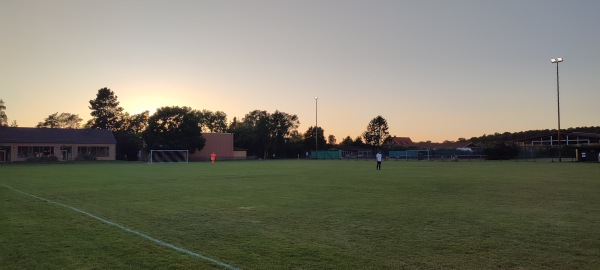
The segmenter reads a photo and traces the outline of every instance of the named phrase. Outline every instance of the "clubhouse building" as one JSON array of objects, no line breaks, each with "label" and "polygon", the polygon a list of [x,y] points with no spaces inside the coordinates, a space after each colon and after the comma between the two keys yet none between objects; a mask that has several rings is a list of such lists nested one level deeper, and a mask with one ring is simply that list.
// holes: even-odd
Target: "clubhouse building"
[{"label": "clubhouse building", "polygon": [[30,158],[36,158],[56,156],[60,161],[74,160],[85,157],[92,157],[98,160],[115,160],[116,150],[116,141],[111,131],[99,129],[72,129],[38,128],[0,127],[0,162],[8,162],[25,161]]}]

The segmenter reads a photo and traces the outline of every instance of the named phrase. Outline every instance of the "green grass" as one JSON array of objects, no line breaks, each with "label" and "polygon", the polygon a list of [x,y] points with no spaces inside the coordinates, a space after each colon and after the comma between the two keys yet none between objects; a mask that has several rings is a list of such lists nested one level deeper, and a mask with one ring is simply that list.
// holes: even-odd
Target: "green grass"
[{"label": "green grass", "polygon": [[299,161],[294,160],[174,164],[116,163],[21,164],[0,166],[0,269],[220,269],[212,263],[163,246],[65,207],[22,194],[13,189],[76,208],[201,255],[244,269],[596,269],[600,262],[600,164],[497,162],[412,162],[385,161],[381,171],[376,171],[374,161]]}]

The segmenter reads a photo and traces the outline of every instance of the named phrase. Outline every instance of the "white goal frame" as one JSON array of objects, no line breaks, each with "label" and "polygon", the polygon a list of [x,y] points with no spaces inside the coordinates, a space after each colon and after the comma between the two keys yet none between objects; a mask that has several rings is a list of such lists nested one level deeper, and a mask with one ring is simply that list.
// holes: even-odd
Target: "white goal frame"
[{"label": "white goal frame", "polygon": [[188,163],[189,159],[189,150],[150,150],[148,158],[148,163]]}]

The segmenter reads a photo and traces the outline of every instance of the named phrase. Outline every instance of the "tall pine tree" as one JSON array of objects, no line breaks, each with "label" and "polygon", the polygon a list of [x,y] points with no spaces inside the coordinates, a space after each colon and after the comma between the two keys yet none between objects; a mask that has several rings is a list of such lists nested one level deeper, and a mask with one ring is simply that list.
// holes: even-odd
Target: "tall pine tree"
[{"label": "tall pine tree", "polygon": [[116,131],[121,129],[122,124],[123,108],[119,106],[119,102],[113,91],[105,87],[106,88],[99,89],[95,100],[89,100],[90,105],[89,108],[93,111],[89,114],[93,117],[90,121],[89,126],[90,128],[105,129]]},{"label": "tall pine tree", "polygon": [[8,126],[8,118],[5,112],[6,108],[5,104],[4,106],[4,102],[1,98],[0,100],[0,126]]}]

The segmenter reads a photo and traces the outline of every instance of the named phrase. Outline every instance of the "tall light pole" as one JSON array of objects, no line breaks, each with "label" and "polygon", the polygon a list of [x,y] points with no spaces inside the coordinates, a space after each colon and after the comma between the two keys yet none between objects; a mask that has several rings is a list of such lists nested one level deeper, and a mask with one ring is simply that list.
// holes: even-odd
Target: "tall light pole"
[{"label": "tall light pole", "polygon": [[557,92],[557,106],[558,116],[557,114],[558,120],[558,143],[559,149],[558,153],[559,157],[558,158],[559,162],[561,162],[561,149],[560,122],[560,105],[559,84],[559,62],[563,62],[563,58],[555,58],[550,60],[552,63],[556,63],[556,72]]},{"label": "tall light pole", "polygon": [[316,152],[316,159],[318,159],[318,97],[315,97],[315,142],[316,148],[315,146]]}]

